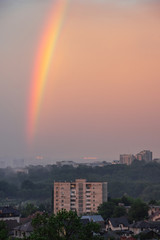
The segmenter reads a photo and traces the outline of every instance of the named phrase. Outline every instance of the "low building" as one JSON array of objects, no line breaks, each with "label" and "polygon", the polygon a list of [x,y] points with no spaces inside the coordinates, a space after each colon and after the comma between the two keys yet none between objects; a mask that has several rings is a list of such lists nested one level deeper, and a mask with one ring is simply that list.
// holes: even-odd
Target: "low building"
[{"label": "low building", "polygon": [[109,231],[107,230],[118,231],[125,231],[129,230],[129,225],[128,221],[126,217],[121,217],[117,218],[109,218],[106,225],[106,230]]},{"label": "low building", "polygon": [[149,217],[150,222],[151,221],[160,221],[160,211],[158,211],[154,213]]},{"label": "low building", "polygon": [[140,222],[136,222],[130,225],[130,231],[131,231],[135,234],[133,235],[137,235],[141,233],[141,232],[150,231],[151,231],[151,230],[156,232],[159,233],[160,233],[160,222],[150,221],[138,221]]},{"label": "low building", "polygon": [[88,219],[89,222],[93,222],[98,223],[101,227],[101,229],[105,229],[105,222],[101,215],[86,215],[81,217],[82,220],[87,219]]},{"label": "low building", "polygon": [[160,206],[152,205],[149,206],[148,215],[150,216],[157,212],[160,212]]},{"label": "low building", "polygon": [[160,206],[150,205],[149,208],[148,214],[150,222],[151,221],[160,221]]},{"label": "low building", "polygon": [[0,207],[0,220],[6,221],[7,220],[16,220],[19,224],[20,220],[20,215],[19,211],[9,206],[4,206],[6,207]]},{"label": "low building", "polygon": [[29,223],[26,223],[22,225],[18,226],[14,228],[14,236],[15,238],[19,238],[21,239],[27,237],[29,237],[32,232],[33,232],[33,228],[31,224],[31,222],[27,222]]},{"label": "low building", "polygon": [[14,233],[14,228],[18,226],[20,224],[15,220],[7,220],[5,221],[7,228],[8,232],[10,237],[13,237]]}]

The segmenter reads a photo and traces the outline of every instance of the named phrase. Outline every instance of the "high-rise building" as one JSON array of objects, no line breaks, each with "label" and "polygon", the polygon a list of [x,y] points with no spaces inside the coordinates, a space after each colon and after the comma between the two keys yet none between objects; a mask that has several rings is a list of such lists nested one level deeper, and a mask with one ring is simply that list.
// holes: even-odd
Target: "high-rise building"
[{"label": "high-rise building", "polygon": [[136,159],[140,161],[143,160],[147,162],[153,161],[152,160],[152,152],[149,150],[144,150],[142,151],[136,155]]},{"label": "high-rise building", "polygon": [[54,200],[53,198],[54,213],[56,213],[60,210],[62,209],[77,211],[78,215],[85,213],[97,212],[97,209],[99,205],[106,201],[107,201],[107,182],[87,182],[86,179],[76,179],[75,182],[54,182]]},{"label": "high-rise building", "polygon": [[135,156],[132,154],[121,154],[120,157],[120,164],[124,164],[129,165],[135,160]]}]

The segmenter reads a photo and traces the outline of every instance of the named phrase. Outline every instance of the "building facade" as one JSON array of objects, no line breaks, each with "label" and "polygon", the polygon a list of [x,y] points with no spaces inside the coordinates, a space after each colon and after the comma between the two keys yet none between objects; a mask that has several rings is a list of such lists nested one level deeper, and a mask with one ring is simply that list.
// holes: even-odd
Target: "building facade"
[{"label": "building facade", "polygon": [[86,179],[76,179],[75,182],[54,182],[54,200],[53,198],[54,213],[56,213],[60,210],[62,209],[77,211],[78,215],[80,215],[84,213],[92,213],[97,212],[97,209],[99,205],[106,201],[107,201],[107,182],[87,182]]},{"label": "building facade", "polygon": [[148,150],[144,150],[142,151],[136,155],[137,160],[141,161],[142,160],[146,161],[144,162],[148,162],[152,161],[152,152]]},{"label": "building facade", "polygon": [[144,150],[140,152],[134,156],[133,154],[121,154],[120,157],[120,164],[124,164],[129,165],[136,159],[140,161],[142,161],[142,160],[146,162],[147,163],[152,161],[152,152],[148,150]]},{"label": "building facade", "polygon": [[120,157],[120,164],[124,164],[129,165],[135,160],[135,156],[132,154],[121,154]]},{"label": "building facade", "polygon": [[5,207],[0,207],[0,222],[1,220],[5,221],[10,220],[16,220],[19,224],[20,220],[20,214],[18,210],[13,208],[9,206],[3,206]]}]

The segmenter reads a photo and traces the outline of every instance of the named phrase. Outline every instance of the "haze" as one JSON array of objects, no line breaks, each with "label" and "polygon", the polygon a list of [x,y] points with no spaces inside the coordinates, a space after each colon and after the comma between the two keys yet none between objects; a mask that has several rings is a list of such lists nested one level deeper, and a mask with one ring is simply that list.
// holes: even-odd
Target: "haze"
[{"label": "haze", "polygon": [[160,130],[159,124],[160,114],[159,108],[160,96],[159,92],[160,84],[160,1],[126,1],[70,0],[61,32],[48,76],[48,80],[36,128],[36,133],[32,144],[28,143],[26,135],[27,115],[27,106],[29,99],[29,91],[34,61],[38,43],[43,31],[48,12],[53,2],[52,0],[13,0],[0,0],[0,27],[1,33],[0,48],[0,158],[33,158],[37,155],[41,155],[48,159],[78,159],[89,156],[107,160],[119,159],[119,153],[136,153],[144,149],[149,149],[153,151],[154,157],[160,157],[159,140],[160,142]]}]

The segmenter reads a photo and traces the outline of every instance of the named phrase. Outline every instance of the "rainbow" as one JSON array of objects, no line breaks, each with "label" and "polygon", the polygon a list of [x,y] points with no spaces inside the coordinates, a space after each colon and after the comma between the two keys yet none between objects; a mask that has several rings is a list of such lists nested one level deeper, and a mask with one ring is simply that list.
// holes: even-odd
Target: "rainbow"
[{"label": "rainbow", "polygon": [[65,14],[66,8],[67,8],[67,4],[69,0],[55,0],[48,19],[39,44],[38,45],[38,50],[36,55],[34,67],[31,80],[30,92],[28,110],[27,115],[27,135],[28,141],[32,141],[34,137],[36,129],[36,126],[44,93],[44,92],[48,77],[48,72],[49,72],[52,59],[56,46],[57,41],[60,33]]}]

